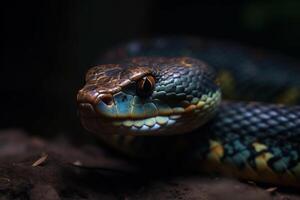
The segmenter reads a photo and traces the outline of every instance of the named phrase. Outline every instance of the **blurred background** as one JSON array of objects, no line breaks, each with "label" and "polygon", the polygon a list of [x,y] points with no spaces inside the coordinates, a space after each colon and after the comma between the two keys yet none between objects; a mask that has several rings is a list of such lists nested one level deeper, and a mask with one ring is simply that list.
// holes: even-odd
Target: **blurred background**
[{"label": "blurred background", "polygon": [[293,57],[298,58],[300,46],[300,1],[294,0],[280,0],[266,1],[256,0],[250,1],[242,0],[222,1],[210,0],[194,2],[190,1],[167,1],[133,0],[123,1],[111,0],[107,1],[93,0],[85,1],[71,0],[32,1],[5,1],[1,7],[2,21],[2,33],[1,42],[3,49],[1,56],[0,80],[1,98],[0,129],[15,128],[23,129],[32,134],[44,136],[63,135],[81,136],[84,131],[79,122],[76,109],[76,93],[84,83],[84,75],[89,67],[98,64],[97,60],[106,49],[119,43],[136,38],[173,35],[187,35],[224,40],[234,41],[249,46],[267,49]]}]

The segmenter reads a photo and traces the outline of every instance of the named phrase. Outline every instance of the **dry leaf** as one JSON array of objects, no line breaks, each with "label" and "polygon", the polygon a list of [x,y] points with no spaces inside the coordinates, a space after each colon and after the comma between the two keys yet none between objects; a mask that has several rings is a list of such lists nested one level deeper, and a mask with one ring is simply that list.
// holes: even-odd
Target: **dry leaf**
[{"label": "dry leaf", "polygon": [[247,181],[248,183],[249,184],[253,186],[257,186],[257,184],[253,181]]},{"label": "dry leaf", "polygon": [[73,161],[73,165],[78,166],[82,166],[82,163],[78,160],[77,159],[74,163]]},{"label": "dry leaf", "polygon": [[48,156],[47,154],[42,154],[42,156],[31,165],[34,167],[38,166],[45,162]]},{"label": "dry leaf", "polygon": [[279,188],[276,187],[272,187],[265,190],[270,193],[276,192],[275,191]]}]

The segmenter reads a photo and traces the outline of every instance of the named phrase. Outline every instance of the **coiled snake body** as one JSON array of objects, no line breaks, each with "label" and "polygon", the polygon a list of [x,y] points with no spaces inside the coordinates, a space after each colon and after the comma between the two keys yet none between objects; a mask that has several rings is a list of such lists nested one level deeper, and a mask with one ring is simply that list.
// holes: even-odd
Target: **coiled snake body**
[{"label": "coiled snake body", "polygon": [[[181,160],[189,168],[200,169],[206,171],[220,173],[244,179],[290,186],[300,186],[300,106],[296,106],[300,101],[300,68],[296,63],[289,59],[236,45],[211,41],[186,38],[170,38],[168,39],[153,39],[132,42],[114,49],[106,54],[102,60],[103,64],[90,69],[86,76],[86,84],[78,93],[77,98],[81,120],[85,128],[94,133],[110,145],[128,155],[145,159],[161,158],[167,160]],[[221,91],[224,100],[221,101]]]}]

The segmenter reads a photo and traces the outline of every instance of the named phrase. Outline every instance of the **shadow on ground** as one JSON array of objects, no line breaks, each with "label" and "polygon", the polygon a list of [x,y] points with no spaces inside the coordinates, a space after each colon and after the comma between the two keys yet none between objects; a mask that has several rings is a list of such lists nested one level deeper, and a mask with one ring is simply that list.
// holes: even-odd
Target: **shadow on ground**
[{"label": "shadow on ground", "polygon": [[252,183],[243,183],[236,181],[222,178],[185,175],[174,176],[159,174],[147,173],[151,171],[142,171],[133,165],[123,160],[114,158],[103,150],[93,145],[87,145],[79,147],[73,146],[62,140],[57,140],[48,142],[39,138],[29,137],[26,133],[16,130],[9,130],[0,132],[0,199],[31,199],[35,200],[40,199],[48,200],[65,199],[233,199],[300,199],[299,194],[288,192],[284,192],[277,188],[259,187]]}]

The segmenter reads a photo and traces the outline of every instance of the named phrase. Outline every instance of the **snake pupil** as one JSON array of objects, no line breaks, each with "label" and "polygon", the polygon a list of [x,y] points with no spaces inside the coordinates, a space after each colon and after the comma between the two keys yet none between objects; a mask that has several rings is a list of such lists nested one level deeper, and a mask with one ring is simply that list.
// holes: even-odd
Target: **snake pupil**
[{"label": "snake pupil", "polygon": [[155,83],[155,80],[153,76],[147,75],[149,76],[144,77],[137,82],[137,94],[142,97],[147,97],[151,95],[153,91]]}]

